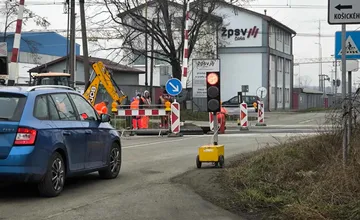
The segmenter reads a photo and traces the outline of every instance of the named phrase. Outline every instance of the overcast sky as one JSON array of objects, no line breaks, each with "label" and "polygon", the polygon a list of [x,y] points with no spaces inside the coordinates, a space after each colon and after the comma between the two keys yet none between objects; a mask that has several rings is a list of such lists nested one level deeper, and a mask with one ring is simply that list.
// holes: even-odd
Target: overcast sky
[{"label": "overcast sky", "polygon": [[[256,0],[245,7],[260,13],[264,13],[264,9],[267,9],[267,15],[271,16],[286,25],[295,30],[298,34],[294,39],[294,53],[295,59],[312,58],[319,58],[319,53],[318,36],[316,36],[319,32],[319,19],[321,24],[321,33],[322,57],[330,57],[334,52],[334,48],[335,32],[341,30],[341,26],[334,25],[332,26],[327,23],[327,4],[328,0]],[[25,4],[28,4],[27,8],[42,16],[47,17],[51,24],[48,29],[67,29],[67,15],[63,13],[63,6],[58,4],[63,0],[25,0]],[[294,68],[294,73],[297,80],[299,74],[307,80],[305,81],[310,81],[311,85],[318,85],[319,64],[307,64],[298,66]],[[330,63],[324,63],[322,67],[323,73],[332,76],[333,65]],[[36,25],[29,23],[24,28],[25,30],[40,29]],[[351,30],[360,29],[360,25],[348,25],[346,29]],[[78,18],[77,26],[80,27]],[[81,40],[76,41],[81,45]],[[359,79],[355,74],[354,79]],[[3,7],[3,0],[0,0]],[[106,55],[102,53],[96,55]],[[294,7],[287,7],[289,5]],[[77,5],[77,11],[79,10]]]}]

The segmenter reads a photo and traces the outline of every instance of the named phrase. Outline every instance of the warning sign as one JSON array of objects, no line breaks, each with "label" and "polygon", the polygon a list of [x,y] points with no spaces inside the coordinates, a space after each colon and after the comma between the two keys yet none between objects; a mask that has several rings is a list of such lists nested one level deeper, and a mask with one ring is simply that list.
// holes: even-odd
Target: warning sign
[{"label": "warning sign", "polygon": [[[346,41],[346,55],[360,55],[359,49],[358,48],[354,42],[351,36],[349,36]],[[338,55],[340,56],[342,55],[342,51],[341,49]]]}]

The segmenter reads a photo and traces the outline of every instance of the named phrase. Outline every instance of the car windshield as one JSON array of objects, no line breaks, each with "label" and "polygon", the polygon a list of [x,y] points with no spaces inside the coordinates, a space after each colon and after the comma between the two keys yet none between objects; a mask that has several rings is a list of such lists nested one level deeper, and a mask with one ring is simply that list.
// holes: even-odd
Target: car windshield
[{"label": "car windshield", "polygon": [[250,104],[252,104],[257,101],[257,97],[255,96],[246,96],[243,98],[245,103]]},{"label": "car windshield", "polygon": [[20,119],[26,98],[25,96],[17,95],[19,94],[4,93],[0,93],[0,106],[7,106],[5,107],[1,107],[0,110],[0,120],[19,121]]}]

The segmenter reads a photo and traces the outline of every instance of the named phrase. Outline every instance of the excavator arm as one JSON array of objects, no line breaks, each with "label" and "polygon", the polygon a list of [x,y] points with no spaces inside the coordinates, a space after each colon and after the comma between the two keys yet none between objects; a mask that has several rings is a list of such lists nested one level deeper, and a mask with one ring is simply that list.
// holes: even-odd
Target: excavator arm
[{"label": "excavator arm", "polygon": [[[94,106],[100,83],[104,86],[105,89],[112,99],[113,100],[112,107],[112,112],[113,112],[117,111],[116,107],[117,105],[121,105],[122,101],[127,97],[122,91],[113,79],[111,75],[104,65],[100,60],[99,62],[97,62],[92,65],[94,72],[90,79],[90,83],[87,86],[83,95],[90,103]],[[118,91],[122,94],[119,97]]]}]

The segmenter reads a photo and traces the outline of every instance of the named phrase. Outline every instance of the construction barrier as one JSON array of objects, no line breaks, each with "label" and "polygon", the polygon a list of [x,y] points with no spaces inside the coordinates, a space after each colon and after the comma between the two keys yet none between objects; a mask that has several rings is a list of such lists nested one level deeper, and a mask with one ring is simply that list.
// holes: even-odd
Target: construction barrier
[{"label": "construction barrier", "polygon": [[180,104],[178,102],[174,101],[175,102],[171,103],[171,115],[170,119],[171,125],[171,134],[170,132],[169,136],[181,136],[180,133]]},{"label": "construction barrier", "polygon": [[258,118],[256,126],[266,126],[265,121],[264,109],[264,105],[263,101],[259,101],[258,106]]},{"label": "construction barrier", "polygon": [[248,107],[246,103],[244,102],[240,104],[240,130],[249,130],[248,113]]},{"label": "construction barrier", "polygon": [[209,112],[209,117],[210,131],[214,131],[214,117],[212,112]]},{"label": "construction barrier", "polygon": [[118,108],[118,112],[114,116],[112,121],[112,125],[120,132],[122,137],[125,133],[134,134],[142,133],[147,134],[156,134],[161,135],[169,132],[170,126],[170,115],[171,111],[166,111],[169,109],[165,109],[163,105],[152,105],[150,106],[146,106],[146,108],[140,109],[130,109],[129,110],[130,106],[121,106],[121,108]]}]

